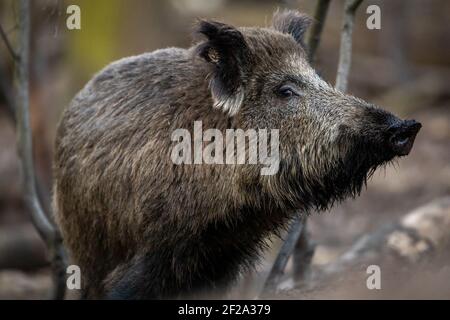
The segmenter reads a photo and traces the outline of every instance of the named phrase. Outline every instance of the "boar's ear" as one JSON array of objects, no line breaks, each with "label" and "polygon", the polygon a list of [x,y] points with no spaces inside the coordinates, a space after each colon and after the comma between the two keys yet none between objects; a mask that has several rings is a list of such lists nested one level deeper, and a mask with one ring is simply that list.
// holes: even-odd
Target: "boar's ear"
[{"label": "boar's ear", "polygon": [[213,72],[210,82],[210,86],[215,107],[223,110],[232,116],[236,114],[242,103],[244,96],[243,90],[245,69],[248,65],[249,59],[249,49],[242,33],[233,27],[219,22],[202,20],[198,24],[197,29],[197,33],[204,35],[208,40],[198,45],[197,49],[197,54],[213,66]]},{"label": "boar's ear", "polygon": [[304,36],[306,32],[312,21],[310,17],[297,11],[293,10],[275,11],[272,22],[273,28],[283,33],[291,35],[298,43],[305,47],[304,40]]}]

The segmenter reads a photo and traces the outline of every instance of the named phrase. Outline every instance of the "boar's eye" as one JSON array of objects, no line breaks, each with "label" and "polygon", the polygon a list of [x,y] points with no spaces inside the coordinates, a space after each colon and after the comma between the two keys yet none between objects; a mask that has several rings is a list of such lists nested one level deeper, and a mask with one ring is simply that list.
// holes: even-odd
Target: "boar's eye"
[{"label": "boar's eye", "polygon": [[301,91],[295,86],[292,84],[284,84],[280,86],[279,86],[276,91],[277,95],[283,98],[290,98],[296,96],[298,97],[303,95],[302,94]]}]

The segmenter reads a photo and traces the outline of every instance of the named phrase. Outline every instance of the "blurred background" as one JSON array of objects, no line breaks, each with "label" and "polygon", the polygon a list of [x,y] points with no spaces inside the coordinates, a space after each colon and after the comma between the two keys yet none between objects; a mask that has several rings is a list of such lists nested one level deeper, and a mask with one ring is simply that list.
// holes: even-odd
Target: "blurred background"
[{"label": "blurred background", "polygon": [[[326,265],[350,248],[359,238],[401,218],[415,208],[450,195],[450,29],[448,25],[450,2],[445,0],[399,0],[395,1],[364,1],[356,16],[353,47],[353,58],[348,91],[353,94],[383,107],[403,117],[416,119],[423,124],[412,153],[395,164],[377,172],[359,198],[338,204],[329,212],[313,213],[309,221],[310,238],[317,244],[312,266]],[[166,47],[189,47],[192,43],[191,31],[197,17],[209,17],[239,26],[268,26],[276,8],[295,8],[312,16],[316,0],[281,1],[267,0],[82,0],[78,1],[36,0],[32,3],[32,31],[30,102],[35,162],[42,197],[46,205],[50,203],[52,151],[57,122],[63,110],[73,97],[94,74],[113,60]],[[50,273],[45,247],[31,224],[22,196],[13,117],[7,101],[12,94],[13,62],[4,44],[0,40],[0,298],[44,298],[50,286]],[[415,297],[434,298],[450,298],[448,259],[441,257],[434,272],[413,270],[413,275],[421,272],[421,282],[412,284],[410,276],[395,285],[382,297],[395,298]],[[338,58],[343,0],[331,0],[315,67],[325,80],[334,83]],[[377,298],[371,292],[358,289],[363,280],[336,282],[331,289],[296,290],[296,284],[289,280],[289,263],[285,291],[279,298]],[[258,267],[258,272],[246,275],[231,293],[233,297],[253,297],[259,289],[281,242],[274,238],[273,249],[268,251]],[[17,36],[17,0],[0,0],[0,23],[14,46]],[[77,4],[81,9],[81,30],[67,30],[66,25],[66,9],[69,4]],[[366,9],[371,3],[381,7],[381,30],[367,30],[366,25]],[[395,278],[401,268],[397,265],[387,271],[386,278]],[[355,273],[365,278],[365,269]]]}]

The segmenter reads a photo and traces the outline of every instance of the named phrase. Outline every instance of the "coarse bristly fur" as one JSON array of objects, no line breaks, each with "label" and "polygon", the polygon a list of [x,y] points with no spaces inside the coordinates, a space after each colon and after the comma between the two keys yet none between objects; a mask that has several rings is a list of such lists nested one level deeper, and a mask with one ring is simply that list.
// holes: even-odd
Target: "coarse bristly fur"
[{"label": "coarse bristly fur", "polygon": [[[286,226],[297,212],[310,208],[326,209],[336,201],[359,194],[367,178],[378,167],[395,157],[384,145],[389,126],[398,119],[389,113],[359,99],[335,90],[320,78],[308,63],[303,38],[310,19],[294,10],[275,14],[273,28],[239,28],[213,21],[199,21],[196,32],[205,38],[189,49],[170,48],[123,59],[109,65],[94,77],[76,96],[63,114],[57,132],[54,163],[54,210],[72,261],[81,267],[84,296],[88,298],[106,298],[129,299],[195,297],[229,285],[243,269],[253,264],[269,236]],[[277,175],[261,176],[260,165],[175,165],[170,158],[172,148],[171,133],[178,128],[192,130],[195,120],[201,120],[205,129],[280,129],[280,167]],[[288,85],[296,94],[280,89]]]}]

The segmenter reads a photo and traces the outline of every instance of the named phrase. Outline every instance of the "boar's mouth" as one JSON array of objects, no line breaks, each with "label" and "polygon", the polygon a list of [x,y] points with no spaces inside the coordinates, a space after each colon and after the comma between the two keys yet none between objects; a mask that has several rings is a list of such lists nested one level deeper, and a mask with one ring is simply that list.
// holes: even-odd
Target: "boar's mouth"
[{"label": "boar's mouth", "polygon": [[340,169],[330,174],[328,178],[330,187],[334,186],[335,190],[336,199],[341,199],[348,196],[355,197],[359,195],[363,187],[374,173],[376,169],[389,163],[396,157],[401,157],[409,154],[413,146],[416,136],[422,125],[414,120],[396,120],[389,125],[387,129],[382,127],[379,134],[375,137],[361,137],[357,138],[350,152],[340,165]]},{"label": "boar's mouth", "polygon": [[359,146],[355,146],[351,152],[339,163],[335,169],[331,171],[323,177],[323,182],[321,186],[314,191],[315,195],[319,194],[314,205],[318,210],[325,210],[332,206],[335,201],[341,201],[349,197],[354,197],[359,196],[364,186],[366,186],[367,182],[377,169],[389,163],[392,157],[384,157],[373,151],[366,148],[367,144],[361,142]]},{"label": "boar's mouth", "polygon": [[304,205],[308,206],[312,206],[319,210],[325,210],[331,207],[335,201],[341,201],[349,197],[353,198],[360,195],[363,187],[378,168],[384,166],[392,161],[396,157],[401,157],[409,154],[414,143],[415,138],[421,127],[421,124],[413,120],[409,120],[403,121],[399,120],[388,126],[385,126],[378,130],[378,134],[375,136],[342,137],[342,143],[348,144],[350,139],[352,146],[341,160],[334,166],[334,170],[330,170],[324,177],[317,178],[317,181],[304,181],[300,189],[309,191],[302,195]]},{"label": "boar's mouth", "polygon": [[[293,209],[307,209],[314,208],[318,210],[327,210],[337,201],[341,201],[349,197],[353,198],[359,195],[367,182],[377,169],[389,163],[396,157],[401,157],[410,153],[416,136],[422,125],[414,120],[401,121],[395,118],[395,121],[389,121],[386,125],[386,120],[372,129],[369,134],[361,135],[350,134],[349,131],[341,134],[337,143],[343,149],[341,158],[333,163],[332,168],[322,175],[312,176],[306,173],[299,156],[289,159],[281,159],[278,175],[287,191],[279,200]],[[293,165],[297,170],[296,178],[292,179],[291,169]]]}]

